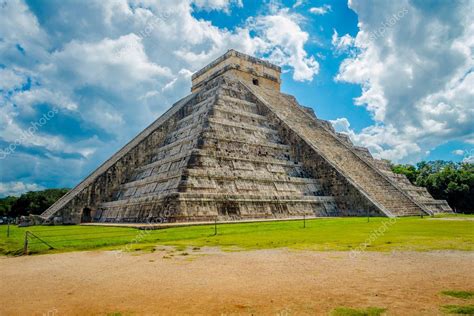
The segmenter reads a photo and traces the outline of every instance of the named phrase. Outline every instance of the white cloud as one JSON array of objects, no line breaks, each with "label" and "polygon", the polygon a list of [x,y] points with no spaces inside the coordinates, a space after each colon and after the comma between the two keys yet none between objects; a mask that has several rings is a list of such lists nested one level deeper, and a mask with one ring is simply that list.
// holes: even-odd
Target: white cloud
[{"label": "white cloud", "polygon": [[27,111],[34,111],[33,107],[36,104],[44,103],[48,103],[56,106],[60,108],[63,108],[71,110],[76,110],[78,107],[78,105],[67,97],[63,95],[60,91],[53,92],[47,89],[41,88],[31,89],[33,90],[21,91],[15,94],[11,99],[12,103],[19,104],[22,106],[22,112],[24,113]]},{"label": "white cloud", "polygon": [[467,163],[469,163],[474,164],[474,154],[470,154],[472,155],[466,155],[462,161],[462,162]]},{"label": "white cloud", "polygon": [[10,1],[2,1],[0,5],[0,55],[2,60],[2,64],[13,61],[20,66],[31,66],[34,61],[30,58],[17,58],[20,49],[23,49],[29,56],[31,55],[41,58],[46,56],[46,52],[43,48],[48,47],[49,43],[47,35],[41,28],[35,15],[30,12],[27,5],[22,0],[14,0]]},{"label": "white cloud", "polygon": [[460,156],[464,155],[464,150],[458,149],[459,150],[454,150],[451,152],[455,155],[459,155]]},{"label": "white cloud", "polygon": [[331,6],[326,4],[320,7],[313,7],[309,9],[309,12],[316,15],[324,15],[331,11]]},{"label": "white cloud", "polygon": [[263,16],[259,16],[249,22],[249,28],[257,31],[259,36],[263,41],[262,45],[259,47],[262,52],[269,52],[269,60],[281,66],[291,66],[294,70],[293,79],[297,81],[311,81],[315,75],[319,73],[319,64],[313,56],[309,56],[305,50],[304,47],[309,38],[308,32],[303,31],[299,25],[300,19],[298,15],[292,14],[286,9],[281,9],[275,14]]},{"label": "white cloud", "polygon": [[172,72],[169,68],[150,61],[144,50],[141,39],[136,34],[131,34],[122,36],[115,40],[106,38],[98,42],[88,43],[72,41],[65,45],[64,49],[51,55],[51,64],[47,65],[45,72],[49,75],[60,78],[72,74],[75,74],[68,79],[68,85],[72,84],[77,88],[89,85],[95,85],[112,91],[135,90],[138,84],[142,85],[152,83],[156,83],[156,80],[170,78],[172,77]]},{"label": "white cloud", "polygon": [[26,81],[25,75],[20,72],[15,70],[16,69],[0,69],[0,90],[6,91],[10,90],[19,89]]},{"label": "white cloud", "polygon": [[37,184],[33,183],[25,183],[17,181],[15,182],[10,182],[4,183],[0,182],[0,196],[19,196],[23,193],[30,191],[36,191],[45,189],[45,188]]},{"label": "white cloud", "polygon": [[422,149],[415,143],[411,142],[403,136],[398,134],[397,129],[392,126],[385,126],[375,125],[364,128],[359,134],[353,131],[347,118],[338,118],[338,119],[330,121],[335,129],[337,131],[345,134],[349,136],[352,142],[356,145],[368,148],[375,158],[382,159],[389,159],[395,161],[399,160],[399,157],[404,157],[411,154],[416,160],[423,155]]},{"label": "white cloud", "polygon": [[230,7],[234,5],[238,7],[243,7],[243,5],[242,0],[194,0],[193,2],[197,7],[201,9],[210,11],[213,10],[221,10],[228,13],[230,11]]},{"label": "white cloud", "polygon": [[306,1],[307,0],[296,0],[293,6],[293,8],[297,8],[303,5]]},{"label": "white cloud", "polygon": [[50,112],[51,115],[44,118],[40,118],[23,121],[17,119],[19,113],[10,110],[10,106],[0,107],[0,119],[2,135],[1,139],[8,144],[2,148],[0,148],[0,160],[16,152],[19,146],[27,146],[42,147],[47,150],[59,150],[64,149],[65,145],[60,136],[56,135],[46,135],[42,133],[42,129],[53,119],[57,112]]},{"label": "white cloud", "polygon": [[[370,143],[374,154],[399,161],[405,159],[413,160],[441,144],[453,140],[467,141],[473,138],[474,105],[474,61],[473,57],[474,41],[474,3],[469,1],[460,1],[453,3],[440,3],[436,7],[424,2],[397,1],[377,2],[377,6],[372,2],[354,0],[349,2],[349,6],[359,15],[359,32],[355,38],[340,37],[334,32],[333,43],[335,51],[349,50],[349,55],[341,64],[336,80],[361,85],[363,94],[354,100],[356,105],[366,107],[377,124],[352,135],[355,142]],[[392,137],[397,141],[391,141],[386,137]]]},{"label": "white cloud", "polygon": [[474,165],[474,149],[472,148],[469,150],[457,150],[453,151],[454,154],[463,156],[463,158],[462,162],[467,163],[473,163]]},{"label": "white cloud", "polygon": [[342,35],[344,36],[339,37],[337,32],[334,28],[333,33],[331,40],[331,43],[336,54],[337,53],[348,53],[354,48],[355,44],[355,39],[348,34]]}]

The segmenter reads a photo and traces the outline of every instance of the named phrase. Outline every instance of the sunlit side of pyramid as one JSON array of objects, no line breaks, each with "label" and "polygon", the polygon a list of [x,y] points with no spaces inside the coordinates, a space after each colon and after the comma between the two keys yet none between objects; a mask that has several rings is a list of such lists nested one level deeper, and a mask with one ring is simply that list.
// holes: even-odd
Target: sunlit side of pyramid
[{"label": "sunlit side of pyramid", "polygon": [[387,162],[373,159],[367,149],[354,146],[346,136],[335,132],[329,122],[318,119],[311,109],[299,105],[294,97],[280,92],[280,68],[268,62],[231,50],[192,76],[192,93],[175,104],[165,113],[78,185],[41,215],[47,222],[66,223],[93,222],[200,221],[220,219],[287,218],[297,216],[364,216],[368,214],[390,217],[452,212],[445,201],[434,200],[425,189],[411,185],[406,177],[392,173]]}]

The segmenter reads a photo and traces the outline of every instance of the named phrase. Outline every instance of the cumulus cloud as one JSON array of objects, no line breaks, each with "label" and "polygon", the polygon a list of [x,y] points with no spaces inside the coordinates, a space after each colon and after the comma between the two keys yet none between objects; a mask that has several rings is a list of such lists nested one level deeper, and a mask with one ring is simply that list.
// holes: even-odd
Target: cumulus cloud
[{"label": "cumulus cloud", "polygon": [[210,11],[213,10],[221,10],[228,13],[230,11],[230,7],[234,5],[238,7],[243,7],[243,5],[242,0],[194,0],[193,2],[198,8]]},{"label": "cumulus cloud", "polygon": [[38,185],[33,183],[32,184],[28,183],[18,182],[10,182],[4,183],[0,182],[0,196],[20,196],[22,193],[30,191],[36,191],[44,189],[44,187]]},{"label": "cumulus cloud", "polygon": [[313,7],[309,9],[309,12],[316,15],[324,15],[331,11],[331,6],[326,4],[320,7]]},{"label": "cumulus cloud", "polygon": [[378,2],[351,0],[348,5],[359,15],[359,30],[354,39],[348,35],[339,37],[336,31],[333,37],[334,50],[338,51],[352,49],[341,65],[335,80],[362,85],[362,94],[354,100],[356,105],[364,106],[371,114],[376,124],[350,136],[355,142],[364,145],[369,144],[375,154],[381,157],[396,160],[419,158],[434,147],[451,140],[466,141],[473,138],[474,105],[474,71],[473,53],[474,43],[474,3],[470,1],[458,1],[451,3],[438,2],[400,1]]},{"label": "cumulus cloud", "polygon": [[471,151],[470,154],[466,154],[462,161],[462,162],[466,163],[469,163],[474,164],[474,152]]},{"label": "cumulus cloud", "polygon": [[299,24],[301,17],[298,15],[290,13],[288,9],[280,9],[274,14],[257,17],[249,21],[249,27],[257,32],[258,36],[264,41],[256,50],[269,54],[269,60],[281,66],[291,66],[294,70],[293,79],[297,81],[311,81],[315,75],[319,72],[319,64],[313,56],[309,56],[303,47],[309,39],[308,33],[302,30]]},{"label": "cumulus cloud", "polygon": [[17,71],[14,69],[0,69],[0,91],[5,91],[17,89],[21,88],[22,84],[26,82],[25,77],[21,72]]},{"label": "cumulus cloud", "polygon": [[331,38],[331,43],[333,47],[334,52],[338,54],[343,53],[350,53],[353,48],[354,50],[355,44],[355,39],[348,34],[339,37],[338,33],[334,28],[333,33],[333,34]]},{"label": "cumulus cloud", "polygon": [[399,135],[397,129],[393,126],[374,125],[365,128],[359,133],[354,132],[347,118],[339,118],[331,121],[336,131],[343,133],[349,136],[354,144],[368,148],[375,158],[382,159],[388,159],[396,161],[398,157],[403,157],[410,155],[418,158],[414,159],[417,160],[424,154],[421,149],[416,143],[412,142],[404,135]]}]

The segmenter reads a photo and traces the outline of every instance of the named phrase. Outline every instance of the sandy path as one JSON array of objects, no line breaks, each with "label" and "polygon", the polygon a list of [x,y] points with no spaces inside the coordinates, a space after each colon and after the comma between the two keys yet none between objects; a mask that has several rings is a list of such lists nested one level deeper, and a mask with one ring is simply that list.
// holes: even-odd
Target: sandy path
[{"label": "sandy path", "polygon": [[186,256],[168,249],[145,254],[124,254],[118,257],[116,252],[94,251],[0,259],[0,315],[68,315],[105,314],[115,312],[126,314],[261,314],[283,315],[300,314],[324,315],[337,306],[363,307],[370,306],[387,307],[389,315],[440,315],[439,306],[452,303],[463,304],[461,300],[439,296],[441,289],[474,289],[474,253],[448,251],[423,253],[409,252],[387,253],[366,253],[351,259],[348,252],[327,252],[293,251],[282,249],[225,253],[213,249],[192,251]]}]

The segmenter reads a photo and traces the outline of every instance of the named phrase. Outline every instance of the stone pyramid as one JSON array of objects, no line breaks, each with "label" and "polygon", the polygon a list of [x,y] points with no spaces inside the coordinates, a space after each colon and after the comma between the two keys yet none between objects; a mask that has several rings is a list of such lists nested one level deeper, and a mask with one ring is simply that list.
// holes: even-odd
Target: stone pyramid
[{"label": "stone pyramid", "polygon": [[368,214],[391,217],[452,212],[446,201],[434,200],[425,189],[411,185],[406,177],[392,173],[387,162],[374,159],[367,149],[354,146],[346,135],[335,132],[329,122],[318,119],[311,109],[299,105],[294,97],[280,92],[280,68],[262,60],[231,50],[192,76],[192,94],[174,104],[170,109],[41,215],[48,222],[64,223],[95,222],[140,222],[163,220],[170,222],[243,219],[264,218],[287,218],[297,216],[364,216]]}]

